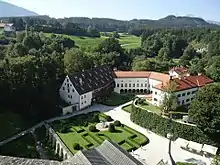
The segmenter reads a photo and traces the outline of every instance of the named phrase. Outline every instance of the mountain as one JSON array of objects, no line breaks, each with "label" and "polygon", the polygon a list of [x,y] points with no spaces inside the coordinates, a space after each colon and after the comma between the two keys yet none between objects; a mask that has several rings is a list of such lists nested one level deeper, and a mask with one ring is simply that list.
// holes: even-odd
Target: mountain
[{"label": "mountain", "polygon": [[36,13],[25,9],[14,5],[6,2],[4,2],[0,0],[0,17],[12,17],[27,16],[37,16],[38,14]]},{"label": "mountain", "polygon": [[220,25],[220,22],[208,20],[206,20],[207,22],[213,24]]}]

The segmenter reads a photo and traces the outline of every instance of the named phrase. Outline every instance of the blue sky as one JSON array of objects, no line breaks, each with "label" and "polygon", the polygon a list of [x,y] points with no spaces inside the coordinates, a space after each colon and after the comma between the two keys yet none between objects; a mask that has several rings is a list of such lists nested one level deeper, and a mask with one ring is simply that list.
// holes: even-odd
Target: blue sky
[{"label": "blue sky", "polygon": [[208,20],[220,21],[220,0],[2,0],[16,5],[17,5],[36,12],[39,14],[49,15],[56,18],[61,17],[79,16],[92,17],[102,17],[120,19],[125,20],[129,20],[134,18],[143,19],[158,19],[166,16],[171,14],[183,16],[184,15],[196,16],[201,17]]}]

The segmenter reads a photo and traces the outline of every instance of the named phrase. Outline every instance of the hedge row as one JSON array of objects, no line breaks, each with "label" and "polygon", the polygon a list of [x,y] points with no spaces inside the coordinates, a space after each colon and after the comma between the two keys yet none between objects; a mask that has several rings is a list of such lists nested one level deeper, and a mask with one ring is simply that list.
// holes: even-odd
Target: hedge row
[{"label": "hedge row", "polygon": [[216,144],[218,143],[213,141],[197,127],[179,123],[174,121],[170,121],[169,119],[165,118],[162,117],[154,113],[151,113],[147,111],[141,109],[134,106],[132,106],[131,119],[133,122],[154,132],[163,136],[166,136],[169,132],[173,133],[175,139],[179,137],[187,140],[196,142],[200,143],[204,144],[202,143],[218,146],[220,145]]}]

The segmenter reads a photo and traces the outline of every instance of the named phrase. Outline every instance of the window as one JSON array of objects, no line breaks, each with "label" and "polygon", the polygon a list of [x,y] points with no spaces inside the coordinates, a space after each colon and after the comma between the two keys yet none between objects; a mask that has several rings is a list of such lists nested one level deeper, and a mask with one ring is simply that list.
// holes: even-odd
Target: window
[{"label": "window", "polygon": [[190,95],[190,92],[187,92],[187,95]]},{"label": "window", "polygon": [[69,101],[69,104],[71,104],[71,101]]},{"label": "window", "polygon": [[84,95],[84,98],[86,98],[86,95]]},{"label": "window", "polygon": [[83,101],[81,104],[83,105]]},{"label": "window", "polygon": [[69,79],[67,79],[67,82],[69,82]]},{"label": "window", "polygon": [[177,97],[181,97],[181,94],[178,94]]},{"label": "window", "polygon": [[143,87],[143,84],[141,84],[141,87]]},{"label": "window", "polygon": [[133,87],[135,87],[135,84],[133,84]]},{"label": "window", "polygon": [[196,93],[198,91],[196,90],[191,92],[193,93],[192,94]]},{"label": "window", "polygon": [[81,96],[81,99],[83,99],[83,96]]},{"label": "window", "polygon": [[86,104],[86,100],[84,103]]},{"label": "window", "polygon": [[119,84],[117,84],[117,87],[119,87]]},{"label": "window", "polygon": [[129,84],[129,87],[131,87],[131,84]]},{"label": "window", "polygon": [[68,89],[68,94],[70,91],[70,89]]},{"label": "window", "polygon": [[147,85],[149,84],[145,84],[145,87],[149,86]]},{"label": "window", "polygon": [[65,90],[65,87],[63,87],[63,90]]},{"label": "window", "polygon": [[183,93],[182,96],[185,96],[185,93]]},{"label": "window", "polygon": [[123,84],[121,84],[121,87],[123,87]]},{"label": "window", "polygon": [[137,84],[137,87],[139,87],[139,84]]},{"label": "window", "polygon": [[190,99],[193,100],[193,98]]},{"label": "window", "polygon": [[187,99],[186,102],[189,102],[190,100],[191,99]]},{"label": "window", "polygon": [[67,84],[68,89],[69,88],[69,84]]},{"label": "window", "polygon": [[155,95],[157,95],[157,92],[155,92]]},{"label": "window", "polygon": [[182,106],[184,104],[184,100],[182,100]]},{"label": "window", "polygon": [[125,87],[127,87],[127,83],[125,83]]},{"label": "window", "polygon": [[156,97],[155,99],[154,97],[154,101],[157,101]]},{"label": "window", "polygon": [[70,95],[71,100],[72,99],[72,95]]},{"label": "window", "polygon": [[74,92],[74,89],[72,89],[72,92]]}]

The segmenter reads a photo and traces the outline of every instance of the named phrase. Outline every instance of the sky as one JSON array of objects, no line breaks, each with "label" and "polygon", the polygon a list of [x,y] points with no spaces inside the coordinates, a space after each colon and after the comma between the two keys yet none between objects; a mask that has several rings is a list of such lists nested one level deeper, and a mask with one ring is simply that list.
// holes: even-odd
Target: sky
[{"label": "sky", "polygon": [[84,17],[97,17],[112,18],[121,20],[142,19],[159,19],[164,17],[168,15],[186,16],[194,16],[203,18],[206,20],[220,21],[220,0],[2,0],[8,2],[27,9],[35,12],[42,15],[48,15],[52,17],[58,18],[69,17],[77,17],[75,16]]}]

